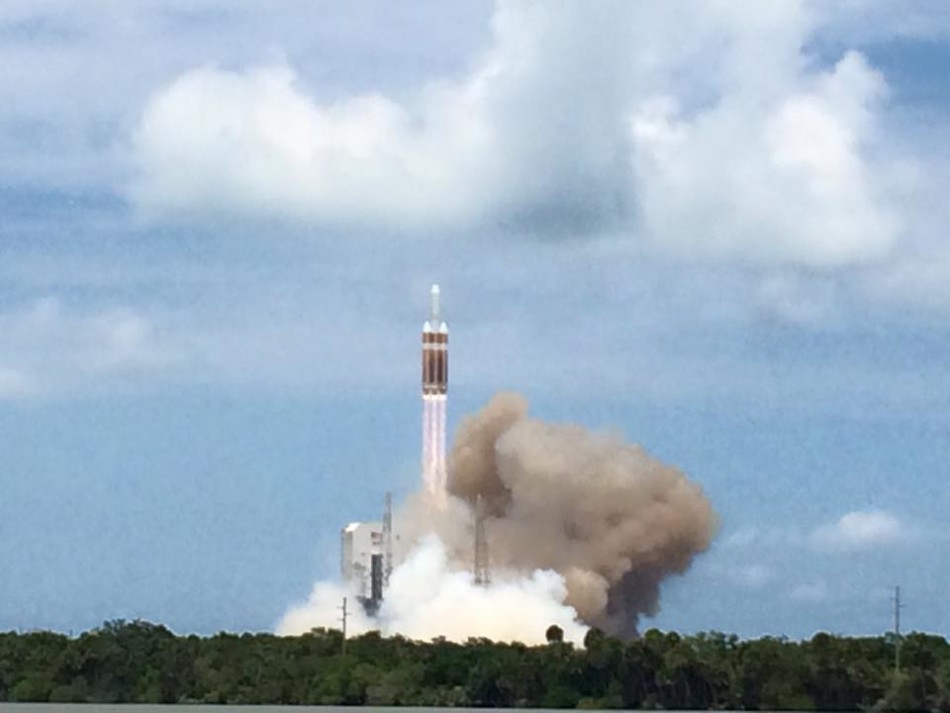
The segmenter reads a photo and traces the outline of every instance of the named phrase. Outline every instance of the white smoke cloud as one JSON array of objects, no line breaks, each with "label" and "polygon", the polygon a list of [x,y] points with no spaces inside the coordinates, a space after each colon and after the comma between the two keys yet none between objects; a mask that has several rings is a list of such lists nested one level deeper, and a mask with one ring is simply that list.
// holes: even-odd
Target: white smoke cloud
[{"label": "white smoke cloud", "polygon": [[[436,508],[427,496],[410,497],[396,521],[400,542],[413,543],[407,557],[394,570],[373,628],[421,639],[442,636],[456,640],[484,636],[494,639],[541,643],[550,624],[559,625],[568,640],[581,642],[588,624],[619,636],[635,636],[639,617],[658,613],[661,583],[672,575],[685,573],[696,556],[707,549],[716,528],[716,517],[701,489],[681,472],[649,456],[642,449],[615,436],[593,433],[577,425],[548,423],[528,417],[528,402],[514,393],[500,393],[460,424],[451,451],[446,503]],[[318,583],[308,602],[290,611],[277,627],[280,633],[299,633],[332,620],[342,592]],[[487,549],[492,573],[490,586],[476,585],[472,574],[477,508],[483,513]]]},{"label": "white smoke cloud", "polygon": [[356,602],[355,593],[332,583],[317,583],[306,602],[289,610],[277,625],[277,632],[282,635],[297,635],[316,627],[340,628],[342,596],[349,596],[354,617],[348,621],[348,631],[356,634],[377,629],[387,635],[400,634],[420,641],[442,636],[450,640],[463,642],[471,637],[486,637],[500,641],[518,641],[531,644],[544,642],[547,628],[554,623],[562,628],[566,640],[581,643],[587,628],[576,621],[576,612],[564,603],[566,590],[563,578],[551,571],[538,570],[527,576],[503,570],[494,571],[491,587],[476,585],[471,573],[451,564],[444,545],[437,537],[430,536],[420,541],[404,562],[393,571],[383,604],[376,618],[367,618]]},{"label": "white smoke cloud", "polygon": [[851,552],[867,550],[897,544],[906,538],[906,529],[898,518],[887,512],[876,510],[854,511],[845,514],[834,523],[817,528],[812,535],[812,539],[816,546],[829,550]]},{"label": "white smoke cloud", "polygon": [[877,112],[887,87],[860,54],[848,53],[830,70],[815,69],[803,50],[816,22],[803,3],[597,3],[498,2],[493,20],[492,43],[466,78],[431,82],[404,100],[369,94],[331,102],[312,96],[286,65],[236,72],[207,67],[188,72],[157,92],[146,105],[134,142],[139,174],[132,194],[141,210],[153,214],[231,214],[274,217],[328,224],[426,230],[504,224],[535,231],[614,232],[634,236],[660,252],[704,258],[833,267],[878,260],[891,251],[902,227],[873,161]]},{"label": "white smoke cloud", "polygon": [[347,633],[359,634],[379,628],[366,614],[358,602],[356,591],[338,582],[322,581],[315,584],[306,602],[293,607],[284,614],[275,629],[280,636],[293,636],[302,634],[316,628],[334,629],[340,630],[342,626],[343,600],[347,599]]}]

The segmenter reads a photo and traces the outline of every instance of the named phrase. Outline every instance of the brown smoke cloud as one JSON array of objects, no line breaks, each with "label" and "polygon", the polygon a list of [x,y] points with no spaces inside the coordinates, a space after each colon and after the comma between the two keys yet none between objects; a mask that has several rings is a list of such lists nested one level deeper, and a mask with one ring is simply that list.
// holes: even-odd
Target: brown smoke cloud
[{"label": "brown smoke cloud", "polygon": [[708,548],[718,520],[700,486],[689,481],[682,472],[651,457],[642,449],[615,436],[595,433],[575,425],[548,423],[529,417],[527,400],[517,394],[503,393],[495,396],[480,412],[462,420],[449,457],[449,492],[471,505],[482,497],[492,565],[526,572],[541,569],[557,570],[566,580],[567,600],[584,622],[618,636],[635,636],[639,616],[658,612],[660,583],[669,575],[686,571],[695,556]]}]

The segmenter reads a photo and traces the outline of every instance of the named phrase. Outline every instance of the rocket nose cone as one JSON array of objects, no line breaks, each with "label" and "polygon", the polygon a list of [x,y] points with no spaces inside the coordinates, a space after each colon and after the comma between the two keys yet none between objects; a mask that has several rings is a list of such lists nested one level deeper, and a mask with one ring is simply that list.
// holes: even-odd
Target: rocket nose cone
[{"label": "rocket nose cone", "polygon": [[433,328],[436,328],[440,321],[439,312],[440,314],[440,293],[438,284],[433,284],[431,289],[430,306],[430,318],[429,320]]}]

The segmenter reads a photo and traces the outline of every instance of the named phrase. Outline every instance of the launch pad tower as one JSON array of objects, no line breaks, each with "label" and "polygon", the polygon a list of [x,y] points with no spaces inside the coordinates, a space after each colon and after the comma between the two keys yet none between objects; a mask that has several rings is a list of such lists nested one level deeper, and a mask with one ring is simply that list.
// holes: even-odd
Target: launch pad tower
[{"label": "launch pad tower", "polygon": [[422,475],[426,494],[438,505],[444,504],[446,496],[447,469],[446,464],[446,414],[448,379],[448,328],[440,314],[440,286],[433,284],[430,293],[430,317],[423,325],[422,336],[422,396],[423,406],[422,429]]}]

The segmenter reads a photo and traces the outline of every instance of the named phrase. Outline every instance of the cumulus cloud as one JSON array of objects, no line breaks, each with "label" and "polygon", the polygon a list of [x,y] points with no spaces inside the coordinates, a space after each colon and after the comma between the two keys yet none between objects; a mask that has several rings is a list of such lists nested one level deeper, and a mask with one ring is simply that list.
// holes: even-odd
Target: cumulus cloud
[{"label": "cumulus cloud", "polygon": [[784,273],[776,271],[761,278],[758,286],[757,303],[758,310],[764,319],[778,323],[803,327],[824,326],[831,322],[835,314],[835,293],[834,284],[829,281],[816,279],[796,273]]},{"label": "cumulus cloud", "polygon": [[18,399],[33,394],[36,389],[36,385],[31,377],[25,371],[18,369],[6,367],[0,367],[0,400]]},{"label": "cumulus cloud", "polygon": [[831,592],[826,582],[822,580],[815,580],[794,585],[788,593],[790,599],[800,602],[820,602],[828,600],[831,596]]},{"label": "cumulus cloud", "polygon": [[775,578],[775,574],[771,568],[764,565],[754,564],[737,567],[735,571],[735,578],[741,584],[751,589],[760,589],[770,582]]},{"label": "cumulus cloud", "polygon": [[464,163],[486,153],[476,124],[472,126],[462,100],[447,106],[433,95],[430,106],[444,123],[420,125],[404,107],[382,96],[365,96],[322,107],[301,91],[291,69],[279,65],[238,74],[207,67],[187,73],[151,100],[136,137],[138,158],[146,171],[134,194],[148,210],[216,212],[296,218],[316,221],[377,224],[391,220],[403,225],[460,218],[469,211],[470,193],[456,184],[465,172]]},{"label": "cumulus cloud", "polygon": [[184,74],[149,100],[133,141],[140,174],[132,195],[146,213],[234,214],[295,219],[348,226],[379,226],[425,230],[512,222],[530,227],[592,227],[619,213],[627,197],[622,185],[627,173],[623,113],[626,102],[624,29],[631,14],[622,4],[561,4],[553,11],[538,3],[500,3],[493,19],[493,43],[465,79],[430,81],[410,98],[398,101],[380,94],[365,94],[327,102],[309,93],[289,65],[277,65],[237,72],[207,66]]},{"label": "cumulus cloud", "polygon": [[100,384],[105,380],[166,369],[177,363],[179,355],[156,334],[152,321],[142,314],[128,308],[85,309],[79,310],[67,308],[56,297],[44,297],[31,303],[0,313],[0,328],[8,336],[0,352],[0,399],[42,395],[64,388],[68,389],[81,384]]},{"label": "cumulus cloud", "polygon": [[865,294],[873,300],[894,303],[936,313],[945,312],[950,306],[950,250],[943,246],[901,259],[883,269],[875,271],[864,277],[862,284]]},{"label": "cumulus cloud", "polygon": [[745,590],[759,590],[775,580],[777,576],[777,572],[773,566],[760,563],[747,563],[725,562],[720,561],[709,566],[710,571],[714,574],[717,580]]},{"label": "cumulus cloud", "polygon": [[514,226],[529,232],[614,233],[649,249],[679,256],[830,267],[880,260],[894,248],[902,223],[882,186],[874,159],[877,111],[887,91],[884,80],[859,53],[848,52],[831,68],[817,68],[803,50],[815,23],[803,3],[765,3],[740,7],[715,2],[669,4],[498,2],[493,20],[491,45],[462,79],[431,81],[406,98],[367,94],[329,101],[310,91],[287,65],[238,71],[207,67],[191,70],[155,93],[145,107],[133,141],[138,173],[132,195],[141,210],[153,216],[227,214],[270,217],[333,225],[421,230],[464,229],[488,225]]},{"label": "cumulus cloud", "polygon": [[892,514],[879,510],[849,512],[838,519],[835,523],[817,528],[812,534],[812,542],[820,548],[835,551],[853,552],[877,549],[898,544],[906,538],[906,527]]},{"label": "cumulus cloud", "polygon": [[884,81],[859,54],[849,52],[831,71],[801,78],[788,93],[750,91],[744,87],[726,95],[713,108],[683,119],[672,96],[646,104],[631,120],[637,159],[636,165],[644,222],[652,240],[687,255],[727,256],[746,261],[786,262],[823,268],[879,260],[888,255],[898,237],[898,218],[878,193],[872,165],[863,157],[862,149],[873,133],[873,107],[884,92]]}]

